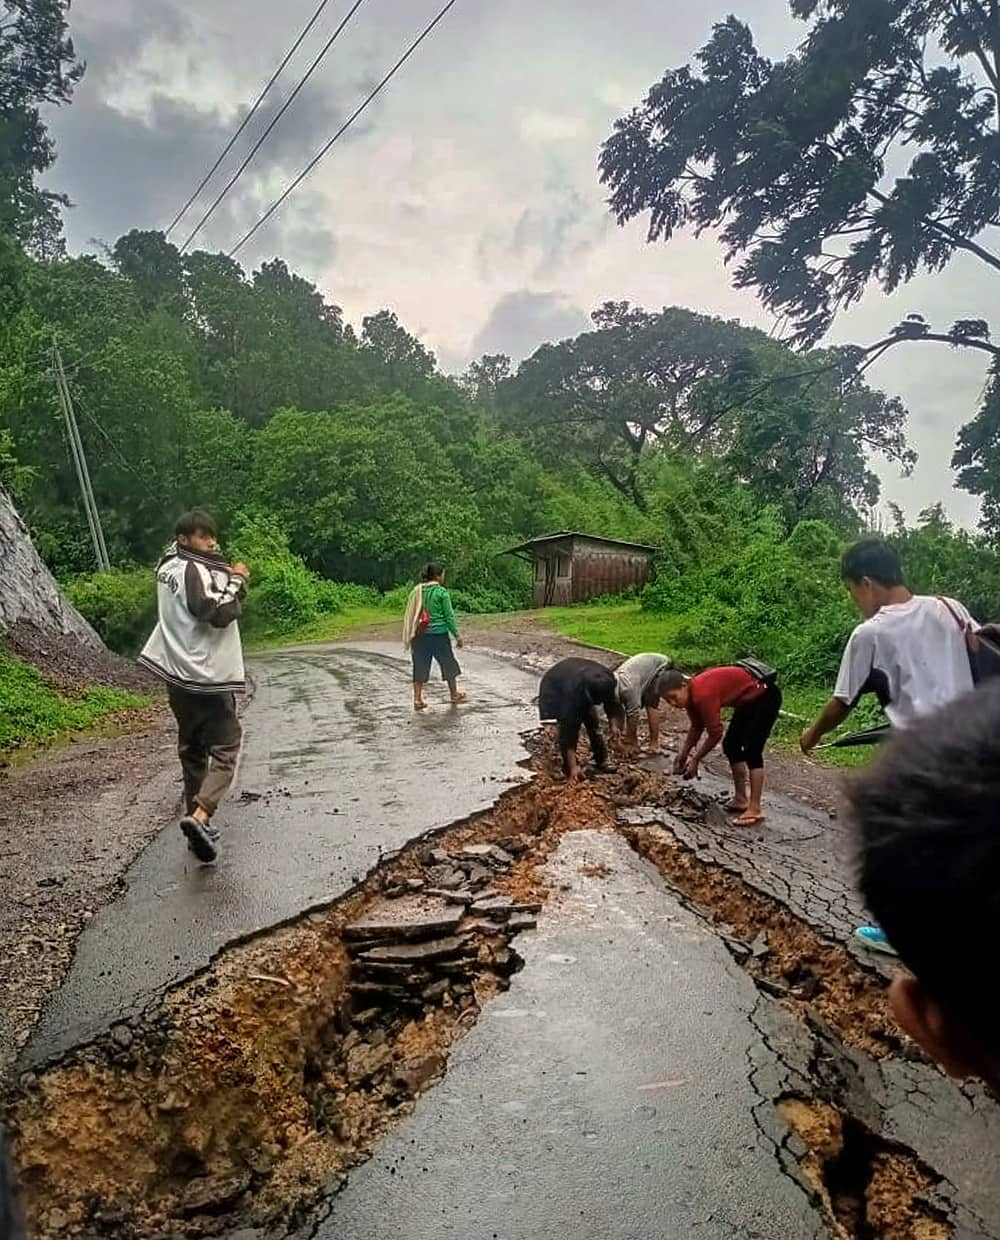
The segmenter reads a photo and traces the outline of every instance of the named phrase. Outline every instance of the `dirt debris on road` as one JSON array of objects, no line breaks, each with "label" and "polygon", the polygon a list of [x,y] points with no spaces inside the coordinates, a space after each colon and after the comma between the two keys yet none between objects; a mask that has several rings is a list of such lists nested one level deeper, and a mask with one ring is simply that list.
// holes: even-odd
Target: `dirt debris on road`
[{"label": "dirt debris on road", "polygon": [[154,707],[113,724],[112,732],[128,731],[125,735],[93,735],[71,739],[31,763],[15,763],[0,771],[0,1081],[7,1074],[48,996],[61,982],[71,962],[77,936],[93,915],[120,892],[123,872],[161,827],[180,794],[179,782],[173,777],[174,744],[166,707]]},{"label": "dirt debris on road", "polygon": [[918,1162],[910,1152],[894,1147],[830,1104],[816,1099],[789,1097],[778,1102],[778,1110],[790,1128],[803,1142],[807,1151],[801,1164],[828,1216],[838,1240],[852,1240],[856,1237],[876,1236],[886,1240],[945,1240],[953,1233],[944,1214],[932,1201],[939,1178]]}]

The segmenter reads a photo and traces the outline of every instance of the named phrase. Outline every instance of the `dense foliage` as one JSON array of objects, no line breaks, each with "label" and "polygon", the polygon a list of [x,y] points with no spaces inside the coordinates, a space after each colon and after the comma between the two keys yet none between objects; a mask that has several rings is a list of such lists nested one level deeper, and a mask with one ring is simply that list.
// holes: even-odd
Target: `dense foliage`
[{"label": "dense foliage", "polygon": [[[151,623],[152,570],[180,509],[202,505],[222,521],[224,546],[254,571],[245,628],[261,638],[304,629],[350,605],[401,604],[421,560],[443,560],[460,610],[514,609],[529,600],[529,571],[502,551],[539,532],[570,527],[659,545],[658,575],[643,601],[649,613],[679,618],[687,645],[712,659],[755,650],[794,677],[825,679],[854,617],[836,580],[839,546],[870,523],[880,490],[873,459],[912,468],[901,402],[867,386],[858,370],[864,350],[813,347],[838,306],[854,298],[871,277],[891,287],[922,265],[940,266],[957,247],[991,259],[971,238],[996,217],[996,179],[988,173],[990,120],[963,67],[986,36],[976,21],[964,36],[937,8],[916,1],[796,3],[813,30],[797,54],[776,66],[762,59],[739,21],[722,24],[701,56],[701,70],[670,73],[606,146],[602,166],[620,219],[651,209],[653,236],[723,221],[731,251],[747,256],[737,276],[789,316],[807,350],[799,353],[755,330],[672,306],[654,311],[610,301],[595,311],[593,331],[540,349],[518,368],[502,355],[486,355],[458,379],[441,374],[433,354],[386,309],[365,317],[357,331],[315,286],[276,259],[249,273],[223,254],[181,252],[160,233],[131,231],[99,254],[66,258],[59,247],[58,201],[36,186],[54,156],[39,106],[66,103],[80,72],[65,30],[66,0],[0,0],[0,119],[6,163],[0,166],[0,474],[29,523],[40,550],[111,645],[134,651]],[[914,530],[895,529],[917,587],[955,592],[981,615],[995,617],[1000,570],[993,551],[931,510]],[[64,358],[114,573],[96,576],[50,370],[55,342]],[[987,497],[986,518],[1000,531],[1000,433],[995,389],[960,442],[961,483]],[[882,190],[884,153],[906,142],[919,148],[906,174]],[[947,340],[994,352],[982,322],[957,323]],[[890,341],[935,333],[913,319]],[[937,38],[944,65],[925,64],[925,40]]]},{"label": "dense foliage", "polygon": [[[618,121],[601,154],[601,173],[620,224],[647,213],[649,240],[668,239],[683,227],[719,229],[739,286],[756,289],[766,306],[790,326],[795,342],[811,346],[823,337],[838,310],[858,300],[872,281],[890,293],[922,269],[937,272],[960,252],[995,279],[1000,267],[990,230],[1000,225],[1000,179],[997,174],[1000,110],[1000,26],[997,5],[976,0],[792,0],[792,13],[809,24],[808,33],[794,53],[776,63],[759,54],[748,26],[733,16],[718,24],[692,64],[669,70],[630,114]],[[950,325],[933,326],[916,313],[864,351],[870,360],[897,345],[920,339],[975,350],[991,360],[981,413],[961,434],[954,461],[961,485],[984,498],[984,528],[999,534],[1000,345],[991,342],[987,303]]]}]

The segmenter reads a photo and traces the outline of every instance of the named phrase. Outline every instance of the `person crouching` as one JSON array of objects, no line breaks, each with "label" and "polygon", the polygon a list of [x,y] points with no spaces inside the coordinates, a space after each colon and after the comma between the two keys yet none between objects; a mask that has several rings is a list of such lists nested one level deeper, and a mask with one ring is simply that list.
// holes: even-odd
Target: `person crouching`
[{"label": "person crouching", "polygon": [[602,706],[610,723],[624,727],[625,714],[619,700],[617,684],[614,674],[600,663],[586,658],[571,657],[558,662],[545,673],[540,684],[538,705],[541,722],[558,724],[559,747],[563,771],[568,781],[573,782],[580,776],[577,748],[581,726],[586,729],[594,761],[598,768],[606,768],[608,758],[607,744],[602,733],[597,708]]}]

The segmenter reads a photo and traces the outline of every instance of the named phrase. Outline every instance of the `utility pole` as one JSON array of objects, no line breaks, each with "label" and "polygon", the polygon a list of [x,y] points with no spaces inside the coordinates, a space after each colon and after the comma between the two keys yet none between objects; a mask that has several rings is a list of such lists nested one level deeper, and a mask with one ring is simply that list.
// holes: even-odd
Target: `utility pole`
[{"label": "utility pole", "polygon": [[99,514],[91,483],[89,471],[58,344],[57,338],[53,336],[52,350],[54,375],[66,426],[67,436],[76,472],[99,571],[109,571],[111,567]]}]

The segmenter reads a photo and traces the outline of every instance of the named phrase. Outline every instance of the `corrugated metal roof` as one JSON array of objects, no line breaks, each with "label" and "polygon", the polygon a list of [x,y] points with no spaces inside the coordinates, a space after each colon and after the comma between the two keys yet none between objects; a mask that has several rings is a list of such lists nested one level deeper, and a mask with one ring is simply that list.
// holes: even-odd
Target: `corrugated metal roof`
[{"label": "corrugated metal roof", "polygon": [[539,536],[524,543],[509,549],[502,554],[515,554],[519,552],[528,551],[541,545],[555,541],[571,538],[581,538],[609,546],[637,550],[653,554],[659,549],[654,546],[610,538],[578,531],[560,531],[553,533]]}]

